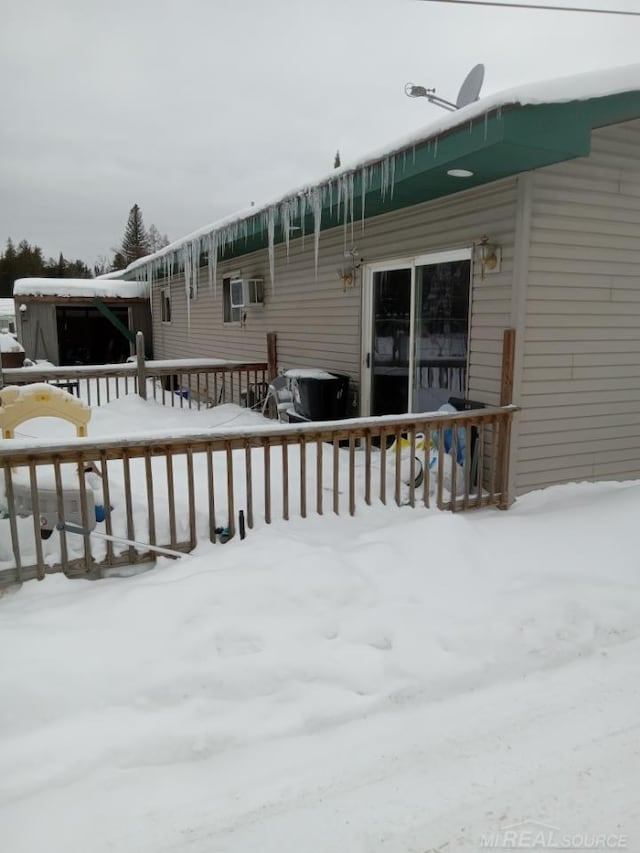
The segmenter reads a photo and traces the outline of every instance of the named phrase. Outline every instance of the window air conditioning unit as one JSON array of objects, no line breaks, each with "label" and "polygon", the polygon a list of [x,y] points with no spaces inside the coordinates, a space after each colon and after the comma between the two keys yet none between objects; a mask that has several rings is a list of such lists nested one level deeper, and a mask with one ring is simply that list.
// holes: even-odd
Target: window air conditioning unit
[{"label": "window air conditioning unit", "polygon": [[252,278],[250,279],[232,279],[230,283],[231,308],[239,308],[256,305],[264,305],[264,280],[261,278]]}]

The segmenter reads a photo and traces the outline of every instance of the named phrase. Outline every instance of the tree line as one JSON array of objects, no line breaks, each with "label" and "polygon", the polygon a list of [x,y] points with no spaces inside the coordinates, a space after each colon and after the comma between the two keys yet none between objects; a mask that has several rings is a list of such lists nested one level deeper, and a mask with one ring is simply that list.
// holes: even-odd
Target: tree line
[{"label": "tree line", "polygon": [[153,224],[147,230],[144,225],[141,211],[138,205],[134,204],[129,213],[124,235],[120,246],[113,248],[111,257],[101,256],[91,269],[84,261],[78,259],[72,260],[65,258],[61,251],[57,259],[50,257],[46,260],[41,248],[23,239],[16,246],[10,237],[7,241],[4,250],[0,254],[0,297],[12,297],[14,280],[29,277],[60,278],[88,278],[123,269],[130,263],[167,245],[169,241],[167,235],[162,235]]}]

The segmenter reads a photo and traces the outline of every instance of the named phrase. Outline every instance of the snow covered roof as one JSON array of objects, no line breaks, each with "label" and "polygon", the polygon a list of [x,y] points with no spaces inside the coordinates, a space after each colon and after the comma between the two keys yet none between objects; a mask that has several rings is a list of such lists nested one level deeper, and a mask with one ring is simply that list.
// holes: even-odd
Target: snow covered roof
[{"label": "snow covered roof", "polygon": [[[317,244],[322,209],[330,195],[332,206],[342,207],[346,219],[349,207],[353,218],[354,178],[359,179],[363,197],[369,189],[374,167],[380,167],[379,183],[383,197],[390,192],[392,197],[397,156],[425,144],[434,142],[434,160],[437,155],[439,138],[467,126],[471,129],[474,123],[511,108],[588,101],[629,92],[640,93],[640,63],[621,67],[605,69],[523,85],[490,95],[459,110],[441,115],[434,121],[380,149],[264,204],[247,208],[205,226],[153,253],[130,264],[125,272],[145,270],[147,282],[151,283],[155,269],[164,264],[166,274],[172,275],[174,253],[180,249],[186,278],[198,263],[201,252],[207,252],[214,279],[218,256],[240,239],[255,235],[256,229],[268,233],[270,264],[273,280],[273,248],[276,223],[282,228],[283,239],[288,249],[290,221],[313,213],[317,260]],[[564,159],[578,154],[568,153]],[[456,190],[463,188],[458,183]]]},{"label": "snow covered roof", "polygon": [[24,278],[16,280],[14,287],[14,298],[20,296],[54,296],[68,298],[78,297],[85,298],[97,297],[102,298],[144,298],[148,296],[148,290],[144,282],[130,281],[122,279],[101,280],[95,279],[71,279],[37,278]]}]

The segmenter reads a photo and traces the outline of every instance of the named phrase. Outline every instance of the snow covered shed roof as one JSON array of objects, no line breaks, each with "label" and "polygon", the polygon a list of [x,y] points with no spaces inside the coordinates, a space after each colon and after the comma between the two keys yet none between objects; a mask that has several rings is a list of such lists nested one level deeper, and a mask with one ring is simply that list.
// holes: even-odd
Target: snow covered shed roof
[{"label": "snow covered shed roof", "polygon": [[148,290],[145,283],[121,279],[100,280],[96,279],[69,279],[37,278],[24,278],[16,280],[13,293],[14,299],[20,297],[54,297],[62,299],[91,299],[95,298],[106,299],[133,299],[148,298]]},{"label": "snow covered shed roof", "polygon": [[[320,231],[440,197],[526,171],[589,154],[592,129],[640,117],[640,63],[526,85],[490,95],[459,110],[440,116],[437,120],[379,150],[258,207],[251,207],[208,225],[154,253],[130,264],[124,273],[128,279],[143,278],[150,284],[156,276],[184,269],[186,280],[204,261],[209,263],[210,275],[215,281],[217,262],[268,247],[272,280],[274,275],[274,245],[280,243],[289,244],[291,225],[314,235],[316,264]],[[458,169],[469,173],[464,179],[451,173]]]}]

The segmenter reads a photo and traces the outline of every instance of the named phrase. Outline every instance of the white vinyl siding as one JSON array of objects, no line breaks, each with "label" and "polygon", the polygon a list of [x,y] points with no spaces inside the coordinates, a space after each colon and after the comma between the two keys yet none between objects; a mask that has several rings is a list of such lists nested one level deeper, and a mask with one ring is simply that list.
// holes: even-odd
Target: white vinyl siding
[{"label": "white vinyl siding", "polygon": [[[351,263],[345,256],[345,232],[341,226],[320,234],[320,258],[317,279],[314,270],[313,235],[291,241],[288,260],[284,245],[275,247],[275,287],[270,282],[267,250],[237,258],[219,266],[216,296],[208,288],[206,268],[201,268],[197,303],[191,303],[191,326],[189,331],[182,276],[173,277],[172,324],[169,329],[154,318],[154,342],[156,358],[201,357],[266,360],[266,332],[276,332],[279,367],[317,367],[349,373],[356,386],[360,379],[362,271],[358,272],[356,286],[344,288],[337,272]],[[470,246],[487,235],[502,247],[502,270],[481,280],[478,268],[473,281],[469,385],[469,397],[495,404],[499,400],[502,332],[510,324],[516,179],[507,179],[491,185],[367,220],[363,233],[360,221],[347,228],[347,249],[355,245],[366,263]],[[265,307],[248,308],[243,326],[223,324],[222,280],[231,270],[245,278],[262,277],[265,281]],[[166,285],[161,281],[154,288]]]},{"label": "white vinyl siding", "polygon": [[524,409],[519,416],[516,479],[518,493],[555,483],[576,480],[640,478],[640,122],[635,121],[593,131],[591,156],[539,170],[534,177],[523,369],[518,401]]}]

